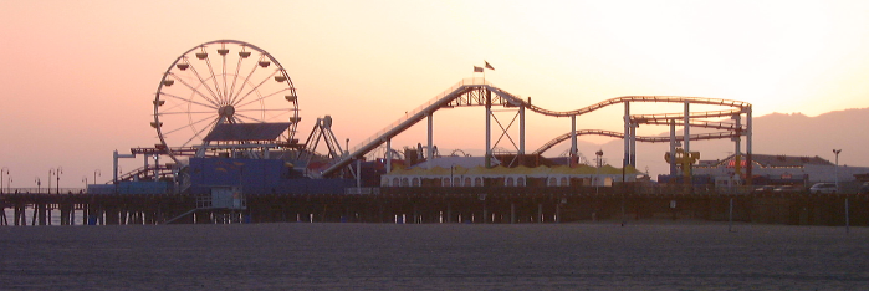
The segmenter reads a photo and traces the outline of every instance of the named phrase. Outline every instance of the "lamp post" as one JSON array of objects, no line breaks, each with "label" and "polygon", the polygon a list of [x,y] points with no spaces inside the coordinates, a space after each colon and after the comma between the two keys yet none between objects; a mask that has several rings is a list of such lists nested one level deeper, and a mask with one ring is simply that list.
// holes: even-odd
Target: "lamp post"
[{"label": "lamp post", "polygon": [[55,175],[55,169],[49,169],[48,173],[47,184],[47,193],[50,194],[51,185],[52,175]]},{"label": "lamp post", "polygon": [[50,185],[51,177],[53,174],[56,178],[56,194],[59,194],[59,176],[62,172],[62,167],[58,167],[54,169],[49,169],[48,181],[48,185],[47,190],[48,188],[48,192],[50,195]]},{"label": "lamp post", "polygon": [[595,178],[593,179],[596,190],[596,194],[599,194],[599,184],[601,183],[599,175],[600,169],[602,166],[602,157],[603,153],[602,149],[598,149],[600,150],[594,153],[597,157],[597,165]]},{"label": "lamp post", "polygon": [[450,187],[457,187],[454,184],[454,171],[455,165],[453,164],[451,164],[450,169],[450,181],[449,183]]},{"label": "lamp post", "polygon": [[96,179],[98,176],[101,177],[101,171],[99,169],[95,169],[94,172],[94,177],[92,181],[92,183],[93,181],[95,185],[96,183]]},{"label": "lamp post", "polygon": [[36,177],[35,180],[35,182],[37,186],[37,193],[41,192],[41,181],[39,177]]},{"label": "lamp post", "polygon": [[835,156],[834,179],[836,187],[836,188],[837,193],[839,188],[838,175],[838,157],[839,155],[842,151],[842,149],[833,149],[833,152]]},{"label": "lamp post", "polygon": [[3,168],[0,168],[0,192],[1,194],[3,190],[2,183],[3,179],[2,176],[5,172],[6,175],[9,175],[9,168],[5,167],[1,167]]}]

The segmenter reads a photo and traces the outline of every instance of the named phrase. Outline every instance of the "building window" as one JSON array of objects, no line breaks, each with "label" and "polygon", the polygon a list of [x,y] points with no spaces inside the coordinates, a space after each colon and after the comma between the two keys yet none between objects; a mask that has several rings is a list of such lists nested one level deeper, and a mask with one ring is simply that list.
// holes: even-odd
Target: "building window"
[{"label": "building window", "polygon": [[388,187],[389,185],[389,178],[384,177],[383,179],[382,177],[381,183],[381,187]]},{"label": "building window", "polygon": [[393,181],[391,185],[393,187],[400,187],[400,182],[399,178],[393,178]]},{"label": "building window", "polygon": [[513,187],[513,178],[509,177],[507,178],[506,178],[505,182],[505,186],[509,187]]},{"label": "building window", "polygon": [[402,178],[402,181],[401,186],[404,187],[409,187],[409,182],[408,178]]},{"label": "building window", "polygon": [[564,187],[568,186],[568,182],[567,178],[563,178],[565,177],[561,178],[561,181],[560,186]]},{"label": "building window", "polygon": [[420,182],[419,178],[413,178],[412,182],[412,184],[413,182],[412,187],[420,187]]},{"label": "building window", "polygon": [[464,188],[465,187],[469,187],[473,186],[471,184],[471,179],[469,178],[465,178]]},{"label": "building window", "polygon": [[525,185],[525,179],[521,177],[519,178],[517,178],[517,186],[520,187],[524,187]]},{"label": "building window", "polygon": [[450,179],[448,178],[443,178],[442,181],[442,186],[445,187],[450,187]]},{"label": "building window", "polygon": [[474,179],[474,187],[482,187],[482,178],[478,178],[480,177]]},{"label": "building window", "polygon": [[456,176],[453,180],[453,186],[456,187],[461,187],[461,179],[457,177]]},{"label": "building window", "polygon": [[558,186],[556,178],[549,178],[548,181],[548,186],[550,187],[554,187]]}]

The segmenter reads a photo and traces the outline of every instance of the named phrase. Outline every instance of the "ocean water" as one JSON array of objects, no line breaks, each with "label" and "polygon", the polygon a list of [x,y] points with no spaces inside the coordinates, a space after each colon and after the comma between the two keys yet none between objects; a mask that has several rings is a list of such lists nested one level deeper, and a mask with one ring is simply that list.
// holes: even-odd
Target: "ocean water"
[{"label": "ocean water", "polygon": [[820,227],[740,224],[732,226],[699,222],[633,221],[626,225],[606,221],[594,223],[495,225],[441,224],[324,224],[296,223],[282,224],[67,226],[33,227],[0,226],[0,289],[9,290],[464,290],[869,290],[869,228]]}]

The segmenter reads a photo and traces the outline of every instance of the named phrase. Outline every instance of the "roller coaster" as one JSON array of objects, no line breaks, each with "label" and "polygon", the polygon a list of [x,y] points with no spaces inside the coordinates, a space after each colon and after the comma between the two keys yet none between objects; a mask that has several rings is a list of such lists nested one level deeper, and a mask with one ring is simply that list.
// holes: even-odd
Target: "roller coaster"
[{"label": "roller coaster", "polygon": [[[736,152],[741,153],[741,137],[746,136],[746,152],[750,159],[751,147],[751,104],[735,100],[712,98],[669,96],[628,96],[612,98],[584,107],[567,111],[556,111],[543,108],[532,104],[530,98],[524,99],[509,93],[480,78],[465,79],[411,111],[406,116],[392,123],[357,145],[346,155],[321,172],[321,176],[329,176],[385,143],[390,151],[389,140],[425,119],[429,119],[428,152],[431,159],[433,143],[431,116],[438,110],[460,107],[479,106],[486,107],[486,154],[487,160],[492,156],[491,127],[492,107],[516,108],[519,118],[519,145],[516,151],[521,155],[525,155],[525,109],[548,117],[571,118],[574,129],[551,140],[536,150],[531,154],[540,154],[560,143],[572,138],[571,156],[577,155],[576,140],[577,136],[594,135],[625,139],[625,166],[635,166],[635,142],[671,142],[671,152],[675,152],[676,142],[682,142],[687,153],[690,141],[731,138],[736,144]],[[594,129],[575,130],[576,117],[596,111],[602,108],[624,103],[625,111],[624,122],[625,132],[617,132]],[[656,114],[630,114],[630,104],[643,102],[684,104],[685,112]],[[635,129],[640,124],[669,125],[671,129],[670,137],[648,137],[636,136]],[[700,104],[724,107],[730,109],[711,111],[690,111],[690,104]],[[713,129],[719,132],[693,134],[689,133],[692,127]],[[674,136],[676,125],[683,127],[685,135],[678,137]],[[720,118],[732,118],[733,122],[721,121]],[[507,134],[506,129],[501,125],[502,135]],[[745,114],[745,126],[741,121]],[[720,120],[708,120],[715,117]]]}]

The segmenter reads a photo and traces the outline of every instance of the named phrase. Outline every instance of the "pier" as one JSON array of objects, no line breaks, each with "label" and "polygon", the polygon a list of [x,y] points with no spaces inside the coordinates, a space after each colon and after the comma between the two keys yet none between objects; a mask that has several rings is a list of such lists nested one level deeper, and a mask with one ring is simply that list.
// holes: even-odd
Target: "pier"
[{"label": "pier", "polygon": [[201,196],[186,194],[127,194],[123,195],[22,193],[2,194],[0,200],[3,210],[0,225],[50,225],[55,220],[64,225],[195,224],[266,223],[398,223],[410,224],[459,223],[490,224],[566,223],[601,220],[621,220],[626,223],[638,220],[682,220],[731,221],[747,223],[805,225],[869,225],[869,194],[748,193],[740,194],[694,189],[695,193],[685,193],[673,189],[640,187],[619,184],[614,187],[541,187],[513,188],[503,187],[481,188],[474,187],[375,188],[371,194],[245,194],[243,208],[220,208],[203,205]]}]

